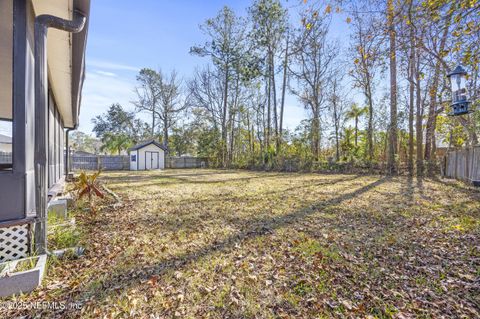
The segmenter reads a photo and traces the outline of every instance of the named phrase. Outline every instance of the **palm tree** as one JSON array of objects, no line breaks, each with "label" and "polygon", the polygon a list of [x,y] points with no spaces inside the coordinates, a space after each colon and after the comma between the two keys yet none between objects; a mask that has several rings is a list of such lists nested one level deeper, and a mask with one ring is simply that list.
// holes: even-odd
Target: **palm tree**
[{"label": "palm tree", "polygon": [[354,149],[354,145],[352,145],[351,139],[354,132],[354,130],[350,127],[345,127],[342,136],[341,147],[345,158],[349,158],[352,153],[352,149]]},{"label": "palm tree", "polygon": [[116,133],[106,132],[102,138],[102,142],[103,144],[101,148],[102,151],[106,151],[109,153],[113,153],[117,152],[119,156],[122,150],[126,150],[133,145],[132,140],[128,134],[122,133],[114,134]]},{"label": "palm tree", "polygon": [[358,141],[358,122],[360,117],[368,113],[368,109],[369,108],[365,107],[360,108],[356,103],[353,103],[351,108],[346,114],[347,118],[350,119],[354,119],[355,123],[355,147],[357,147]]}]

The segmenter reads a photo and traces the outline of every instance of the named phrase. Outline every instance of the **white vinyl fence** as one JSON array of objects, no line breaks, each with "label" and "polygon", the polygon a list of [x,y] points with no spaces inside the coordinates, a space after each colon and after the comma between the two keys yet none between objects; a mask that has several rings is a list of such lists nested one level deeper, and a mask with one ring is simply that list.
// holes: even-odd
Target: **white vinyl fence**
[{"label": "white vinyl fence", "polygon": [[12,162],[12,153],[10,152],[0,152],[0,164],[11,164]]},{"label": "white vinyl fence", "polygon": [[[93,170],[129,170],[130,168],[129,156],[123,155],[74,155],[71,156],[70,167],[70,171]],[[206,168],[208,165],[208,161],[206,158],[190,157],[172,157],[166,156],[166,168]]]},{"label": "white vinyl fence", "polygon": [[444,175],[447,177],[472,182],[480,181],[480,146],[468,147],[470,148],[458,149],[452,150],[447,153],[445,157],[444,170]]},{"label": "white vinyl fence", "polygon": [[175,157],[167,156],[166,161],[166,168],[206,168],[208,165],[208,161],[206,158],[192,157]]},{"label": "white vinyl fence", "polygon": [[100,170],[98,169],[107,170],[128,170],[130,165],[128,156],[116,155],[111,156],[109,155],[91,155],[87,156],[81,155],[71,155],[71,171],[86,170]]}]

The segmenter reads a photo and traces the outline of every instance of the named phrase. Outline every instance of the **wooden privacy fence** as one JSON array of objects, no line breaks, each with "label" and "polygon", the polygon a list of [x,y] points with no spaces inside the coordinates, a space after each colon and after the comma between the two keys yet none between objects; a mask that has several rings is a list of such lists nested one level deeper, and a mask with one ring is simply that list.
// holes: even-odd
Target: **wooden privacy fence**
[{"label": "wooden privacy fence", "polygon": [[167,157],[166,160],[166,168],[206,168],[208,165],[208,161],[206,158],[192,157]]},{"label": "wooden privacy fence", "polygon": [[130,165],[128,156],[120,155],[113,155],[115,156],[107,155],[94,155],[90,156],[78,155],[71,155],[71,170],[75,171],[78,170],[96,170],[100,169],[105,170],[128,170]]},{"label": "wooden privacy fence", "polygon": [[476,182],[480,181],[480,146],[468,147],[470,148],[458,149],[452,150],[447,153],[445,157],[444,168],[444,176],[447,177],[472,182]]}]

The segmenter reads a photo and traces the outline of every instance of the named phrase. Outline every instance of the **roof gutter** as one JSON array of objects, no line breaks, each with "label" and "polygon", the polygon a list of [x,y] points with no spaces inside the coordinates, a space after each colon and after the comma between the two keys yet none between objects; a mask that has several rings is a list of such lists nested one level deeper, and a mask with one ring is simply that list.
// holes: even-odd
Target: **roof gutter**
[{"label": "roof gutter", "polygon": [[72,33],[77,33],[83,30],[86,23],[86,16],[77,10],[74,13],[73,20],[67,20],[51,15],[41,15],[35,18],[35,29],[34,33],[35,49],[34,55],[35,61],[35,151],[34,155],[35,171],[35,183],[36,185],[35,194],[37,221],[35,228],[35,252],[39,254],[45,253],[47,241],[46,232],[47,188],[47,159],[46,146],[47,142],[46,135],[47,126],[48,86],[47,61],[47,35],[49,27]]},{"label": "roof gutter", "polygon": [[[72,117],[72,126],[67,126],[65,127],[77,129],[79,124],[80,104],[81,106],[82,93],[81,95],[85,77],[85,56],[87,41],[89,20],[88,22],[88,18],[81,32],[73,34],[72,39]],[[90,0],[73,0],[74,8],[80,11],[84,16],[88,17],[90,12]]]}]

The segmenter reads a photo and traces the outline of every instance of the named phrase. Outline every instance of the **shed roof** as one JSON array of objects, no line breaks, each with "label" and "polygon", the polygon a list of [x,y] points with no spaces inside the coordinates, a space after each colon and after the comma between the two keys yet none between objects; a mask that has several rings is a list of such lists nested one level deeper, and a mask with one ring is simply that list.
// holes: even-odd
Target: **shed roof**
[{"label": "shed roof", "polygon": [[150,140],[138,144],[130,148],[129,151],[137,150],[152,144],[160,148],[165,151],[167,151],[166,150],[165,146],[154,140]]}]

